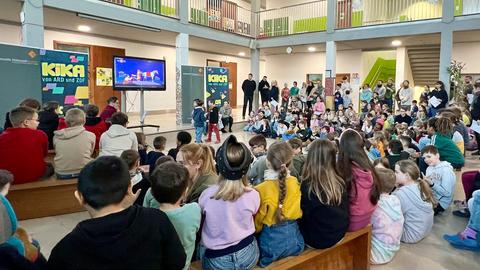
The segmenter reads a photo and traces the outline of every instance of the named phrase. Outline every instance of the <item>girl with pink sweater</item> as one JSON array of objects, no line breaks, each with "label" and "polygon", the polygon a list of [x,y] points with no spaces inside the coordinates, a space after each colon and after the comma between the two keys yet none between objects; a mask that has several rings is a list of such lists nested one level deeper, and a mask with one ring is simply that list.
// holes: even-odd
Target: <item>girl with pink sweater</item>
[{"label": "girl with pink sweater", "polygon": [[348,231],[356,231],[365,227],[370,223],[371,217],[375,209],[380,196],[381,187],[381,183],[364,149],[363,137],[356,131],[352,129],[347,129],[341,134],[340,139],[338,162],[339,170],[346,182],[349,191],[350,211],[350,223]]},{"label": "girl with pink sweater", "polygon": [[322,115],[325,111],[325,105],[322,98],[320,97],[318,97],[317,102],[313,105],[314,114],[318,115]]}]

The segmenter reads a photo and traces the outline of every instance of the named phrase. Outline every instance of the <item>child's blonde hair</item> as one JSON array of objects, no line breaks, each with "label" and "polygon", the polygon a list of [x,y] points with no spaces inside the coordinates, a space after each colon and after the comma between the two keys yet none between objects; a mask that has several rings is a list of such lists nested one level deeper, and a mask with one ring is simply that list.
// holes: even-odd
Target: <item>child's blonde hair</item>
[{"label": "child's blonde hair", "polygon": [[378,131],[374,132],[373,138],[377,144],[381,142],[384,146],[388,145],[388,142],[385,135],[382,131]]},{"label": "child's blonde hair", "polygon": [[187,144],[180,148],[180,152],[181,151],[185,160],[194,163],[198,163],[201,159],[202,164],[199,170],[199,175],[207,175],[216,174],[216,172],[213,157],[211,151],[207,145],[203,144]]},{"label": "child's blonde hair", "polygon": [[316,140],[311,145],[303,171],[302,176],[303,181],[308,187],[308,192],[309,196],[312,194],[316,195],[318,199],[322,204],[331,205],[341,205],[343,195],[346,190],[346,186],[345,181],[341,178],[336,166],[336,148],[332,142],[325,140]]},{"label": "child's blonde hair", "polygon": [[434,208],[436,204],[436,201],[433,195],[433,193],[428,183],[420,177],[420,171],[417,165],[411,160],[401,160],[396,163],[399,167],[400,171],[409,175],[412,180],[419,185],[421,197],[423,201],[431,203]]},{"label": "child's blonde hair", "polygon": [[[217,200],[231,201],[235,201],[242,196],[245,192],[249,192],[248,185],[248,180],[245,174],[240,180],[234,181],[227,179],[222,175],[220,173],[218,184],[219,188],[215,194],[210,198]],[[232,144],[227,146],[226,153],[227,159],[229,164],[241,164],[245,157],[249,153],[245,153],[244,148],[239,144]]]},{"label": "child's blonde hair", "polygon": [[286,195],[286,179],[288,175],[288,168],[292,160],[293,156],[293,151],[291,147],[288,143],[284,142],[276,142],[268,148],[267,156],[267,160],[270,164],[273,170],[279,172],[279,177],[278,181],[279,185],[279,193],[278,206],[276,212],[276,218],[277,222],[281,222],[284,219],[282,214],[283,202]]}]

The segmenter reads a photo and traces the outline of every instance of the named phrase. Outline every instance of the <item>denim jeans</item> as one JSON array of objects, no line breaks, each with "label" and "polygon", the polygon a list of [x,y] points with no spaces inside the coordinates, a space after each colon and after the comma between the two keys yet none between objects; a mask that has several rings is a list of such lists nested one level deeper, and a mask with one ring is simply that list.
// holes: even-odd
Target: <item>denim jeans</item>
[{"label": "denim jeans", "polygon": [[202,142],[202,138],[204,130],[204,127],[195,127],[195,143],[200,143]]},{"label": "denim jeans", "polygon": [[[468,207],[471,215],[469,220],[468,227],[472,228],[478,232],[480,231],[480,190],[478,190],[473,192],[472,196],[473,197],[469,199],[468,203]],[[479,237],[478,235],[477,238]]]},{"label": "denim jeans", "polygon": [[202,245],[200,245],[199,250],[200,256],[202,263],[202,268],[205,270],[241,270],[252,269],[256,266],[259,256],[259,250],[258,245],[255,239],[251,244],[240,250],[231,254],[215,258],[208,258],[204,256],[206,248]]},{"label": "denim jeans", "polygon": [[264,225],[259,237],[260,256],[259,267],[265,267],[275,261],[285,257],[299,255],[304,249],[304,239],[300,232],[296,221],[287,221],[270,226]]}]

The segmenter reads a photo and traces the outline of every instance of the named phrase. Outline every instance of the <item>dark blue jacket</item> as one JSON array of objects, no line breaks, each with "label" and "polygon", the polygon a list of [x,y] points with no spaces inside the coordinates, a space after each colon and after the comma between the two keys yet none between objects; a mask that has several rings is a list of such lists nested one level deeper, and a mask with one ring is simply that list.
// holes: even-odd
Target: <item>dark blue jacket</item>
[{"label": "dark blue jacket", "polygon": [[193,112],[193,118],[192,116],[194,123],[194,127],[204,127],[206,121],[205,114],[204,110],[200,107],[196,107]]}]

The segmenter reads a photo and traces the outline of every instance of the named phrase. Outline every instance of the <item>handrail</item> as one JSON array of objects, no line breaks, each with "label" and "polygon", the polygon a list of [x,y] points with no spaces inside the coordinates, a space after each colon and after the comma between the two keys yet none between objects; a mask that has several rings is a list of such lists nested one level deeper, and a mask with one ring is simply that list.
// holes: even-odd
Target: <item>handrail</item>
[{"label": "handrail", "polygon": [[328,0],[314,0],[316,1],[312,1],[301,3],[295,4],[281,7],[268,9],[257,11],[256,13],[266,12],[269,11],[285,9],[287,8],[300,6],[314,3],[319,2],[323,2]]}]

